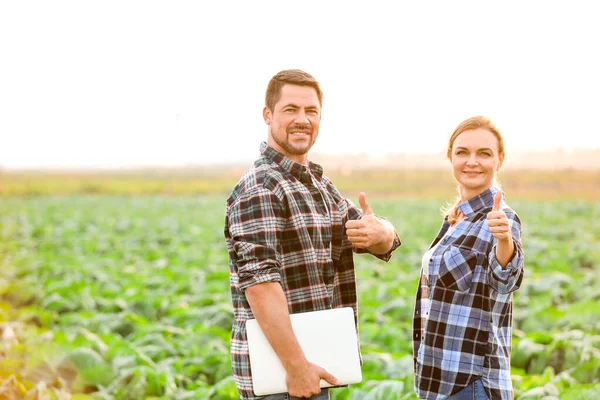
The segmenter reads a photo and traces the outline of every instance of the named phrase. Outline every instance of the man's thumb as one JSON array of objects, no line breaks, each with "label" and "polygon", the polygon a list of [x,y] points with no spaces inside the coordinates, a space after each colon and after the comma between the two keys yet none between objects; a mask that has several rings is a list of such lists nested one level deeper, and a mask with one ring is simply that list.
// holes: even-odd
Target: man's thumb
[{"label": "man's thumb", "polygon": [[494,203],[492,211],[499,211],[501,210],[500,205],[500,201],[501,203],[503,193],[502,190],[498,190],[495,195],[494,198]]},{"label": "man's thumb", "polygon": [[366,199],[366,195],[364,192],[360,192],[359,197],[359,201],[361,208],[363,212],[363,215],[368,214],[372,214],[373,212],[370,207]]}]

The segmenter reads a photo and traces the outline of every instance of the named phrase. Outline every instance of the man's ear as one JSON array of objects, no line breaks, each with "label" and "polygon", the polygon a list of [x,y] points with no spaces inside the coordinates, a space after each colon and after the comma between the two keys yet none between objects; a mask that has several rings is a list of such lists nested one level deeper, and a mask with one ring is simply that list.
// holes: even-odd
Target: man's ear
[{"label": "man's ear", "polygon": [[263,118],[266,124],[269,125],[271,124],[272,114],[270,109],[266,106],[265,106],[263,110]]}]

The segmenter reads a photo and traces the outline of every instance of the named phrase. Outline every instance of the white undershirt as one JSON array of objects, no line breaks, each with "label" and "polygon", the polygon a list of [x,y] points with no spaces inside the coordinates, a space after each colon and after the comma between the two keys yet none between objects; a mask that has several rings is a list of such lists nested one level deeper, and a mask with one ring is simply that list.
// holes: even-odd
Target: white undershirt
[{"label": "white undershirt", "polygon": [[430,259],[438,246],[446,236],[450,234],[454,227],[449,227],[445,234],[434,246],[427,250],[423,256],[422,261],[422,281],[421,290],[422,288],[421,297],[421,314],[423,318],[428,317],[429,311],[429,303],[430,303],[428,290],[429,268]]}]

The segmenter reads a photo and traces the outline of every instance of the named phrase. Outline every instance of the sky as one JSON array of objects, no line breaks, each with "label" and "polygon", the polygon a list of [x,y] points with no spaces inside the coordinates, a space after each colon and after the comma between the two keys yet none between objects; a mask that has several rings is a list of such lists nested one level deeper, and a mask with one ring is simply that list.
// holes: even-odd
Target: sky
[{"label": "sky", "polygon": [[173,166],[255,160],[268,130],[262,118],[265,89],[270,78],[281,69],[300,68],[312,74],[321,84],[324,95],[320,135],[312,151],[331,154],[364,153],[375,156],[393,152],[433,153],[444,150],[450,133],[463,120],[474,115],[488,115],[505,136],[506,151],[600,148],[600,58],[598,54],[600,30],[593,1],[451,1],[282,1],[34,1],[0,2],[0,166],[7,168]]}]

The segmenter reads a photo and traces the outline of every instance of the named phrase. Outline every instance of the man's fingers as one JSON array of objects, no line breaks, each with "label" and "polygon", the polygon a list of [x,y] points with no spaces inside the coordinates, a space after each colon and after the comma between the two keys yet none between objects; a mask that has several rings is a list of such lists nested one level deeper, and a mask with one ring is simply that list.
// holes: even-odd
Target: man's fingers
[{"label": "man's fingers", "polygon": [[348,239],[351,242],[355,245],[359,244],[366,243],[368,242],[368,238],[363,236],[349,236]]},{"label": "man's fingers", "polygon": [[494,202],[492,211],[499,211],[501,210],[500,205],[500,201],[501,203],[503,193],[502,190],[498,190],[495,195],[494,198]]},{"label": "man's fingers", "polygon": [[346,222],[345,226],[346,230],[354,229],[358,229],[364,226],[364,222],[360,220],[350,220]]},{"label": "man's fingers", "polygon": [[357,229],[347,229],[346,233],[349,239],[350,238],[356,238],[363,237],[367,236],[367,234],[361,230]]},{"label": "man's fingers", "polygon": [[340,383],[340,381],[335,377],[324,369],[321,369],[319,376],[323,379],[329,383],[333,385],[339,385]]},{"label": "man's fingers", "polygon": [[368,203],[366,199],[366,195],[364,192],[360,192],[359,197],[359,202],[364,215],[369,214],[373,214],[373,212]]},{"label": "man's fingers", "polygon": [[364,248],[369,247],[370,243],[367,237],[363,236],[348,236],[348,239],[353,245],[354,246],[358,248]]}]

